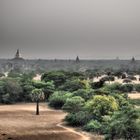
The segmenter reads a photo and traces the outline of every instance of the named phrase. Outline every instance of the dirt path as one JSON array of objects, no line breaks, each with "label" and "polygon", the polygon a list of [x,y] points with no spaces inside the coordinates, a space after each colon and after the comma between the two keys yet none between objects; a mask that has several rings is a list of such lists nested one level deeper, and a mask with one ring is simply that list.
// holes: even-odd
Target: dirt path
[{"label": "dirt path", "polygon": [[94,139],[90,138],[86,135],[82,133],[78,132],[71,128],[66,127],[61,124],[66,114],[63,112],[59,110],[54,110],[50,109],[45,105],[47,104],[41,104],[40,107],[40,115],[38,116],[35,115],[35,104],[29,103],[31,104],[26,104],[6,105],[0,105],[0,140],[6,140],[10,139],[17,140],[91,140],[89,139],[96,140],[101,140],[101,138],[94,137]]}]

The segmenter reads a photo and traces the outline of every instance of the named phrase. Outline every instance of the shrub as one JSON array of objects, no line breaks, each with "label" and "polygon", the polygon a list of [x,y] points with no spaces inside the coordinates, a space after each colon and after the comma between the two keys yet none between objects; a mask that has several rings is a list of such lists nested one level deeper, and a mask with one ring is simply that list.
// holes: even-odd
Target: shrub
[{"label": "shrub", "polygon": [[120,109],[124,107],[126,107],[130,105],[129,101],[125,98],[127,97],[123,97],[125,96],[121,94],[112,94],[112,95],[116,100],[118,104]]},{"label": "shrub", "polygon": [[95,95],[109,95],[110,93],[110,91],[109,91],[104,88],[99,88],[101,89],[97,89],[94,91]]},{"label": "shrub", "polygon": [[53,81],[56,88],[57,88],[66,82],[66,77],[64,73],[65,72],[59,71],[50,71],[52,72],[47,72],[42,75],[41,80],[46,82],[51,81]]},{"label": "shrub", "polygon": [[108,133],[106,138],[107,140],[114,139],[120,139],[133,140],[131,139],[139,140],[140,138],[140,122],[138,122],[138,120],[139,116],[137,112],[134,108],[130,107],[126,107],[128,108],[124,108],[124,110],[119,111],[115,112],[113,116],[112,117],[112,118],[108,127],[108,131],[107,131]]},{"label": "shrub", "polygon": [[120,91],[121,87],[121,84],[119,83],[114,83],[112,84],[107,84],[104,86],[104,90],[105,88],[107,91],[116,92]]},{"label": "shrub", "polygon": [[87,102],[86,103],[85,109],[92,113],[94,113],[92,114],[98,118],[96,119],[101,119],[102,117],[102,116],[111,114],[113,112],[116,110],[118,110],[118,106],[119,107],[117,103],[117,102],[114,97],[110,96],[105,96],[97,95],[91,100],[90,100]]},{"label": "shrub", "polygon": [[130,99],[130,103],[134,105],[140,106],[140,99]]},{"label": "shrub", "polygon": [[140,92],[140,84],[135,84],[134,87],[137,92]]},{"label": "shrub", "polygon": [[128,93],[133,91],[134,87],[132,84],[125,84],[123,85],[122,85],[120,90],[123,92],[124,92]]},{"label": "shrub", "polygon": [[102,87],[103,87],[103,86],[105,82],[105,81],[100,80],[99,82],[95,82],[91,83],[92,90],[93,89],[98,89]]},{"label": "shrub", "polygon": [[91,132],[94,132],[99,133],[100,132],[102,127],[101,123],[96,120],[92,120],[84,126],[84,130]]},{"label": "shrub", "polygon": [[69,125],[76,126],[84,126],[92,117],[88,112],[82,111],[80,111],[76,113],[71,113],[66,116],[65,121],[67,121]]},{"label": "shrub", "polygon": [[115,77],[111,76],[106,76],[102,78],[101,81],[114,81],[115,79]]},{"label": "shrub", "polygon": [[78,90],[73,93],[75,97],[76,96],[79,96],[83,98],[84,100],[85,98],[85,102],[86,101],[92,98],[94,94],[94,91],[91,89],[92,90],[80,89]]},{"label": "shrub", "polygon": [[70,91],[71,92],[76,91],[80,89],[85,89],[86,87],[85,86],[81,81],[77,80],[72,80],[74,81],[67,81],[63,86],[62,85],[60,89],[66,91]]},{"label": "shrub", "polygon": [[72,94],[71,93],[58,91],[59,92],[56,92],[50,96],[49,100],[49,104],[50,106],[55,108],[58,109],[62,108],[62,107],[65,103],[68,98],[72,97]]},{"label": "shrub", "polygon": [[12,101],[9,93],[6,94],[2,95],[2,102],[6,104],[10,104],[14,102]]},{"label": "shrub", "polygon": [[78,96],[73,96],[75,97],[69,98],[67,99],[63,107],[63,110],[65,110],[72,113],[76,112],[81,111],[85,103],[85,101],[82,97]]}]

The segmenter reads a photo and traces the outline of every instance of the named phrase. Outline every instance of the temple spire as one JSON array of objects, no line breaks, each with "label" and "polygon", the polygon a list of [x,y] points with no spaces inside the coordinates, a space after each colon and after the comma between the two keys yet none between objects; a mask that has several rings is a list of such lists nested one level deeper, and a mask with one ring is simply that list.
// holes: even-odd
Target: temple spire
[{"label": "temple spire", "polygon": [[136,61],[135,57],[132,57],[131,62],[133,63],[137,62]]},{"label": "temple spire", "polygon": [[19,60],[23,59],[21,56],[19,49],[17,49],[14,59]]},{"label": "temple spire", "polygon": [[78,56],[76,58],[76,62],[80,62],[80,60]]},{"label": "temple spire", "polygon": [[20,55],[19,50],[18,48],[15,56],[15,58],[20,58]]}]

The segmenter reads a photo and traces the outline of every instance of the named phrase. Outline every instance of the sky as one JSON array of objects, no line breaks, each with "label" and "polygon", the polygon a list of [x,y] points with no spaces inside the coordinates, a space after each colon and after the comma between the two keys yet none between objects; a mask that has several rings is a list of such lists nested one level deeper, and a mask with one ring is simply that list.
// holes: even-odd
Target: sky
[{"label": "sky", "polygon": [[131,59],[133,55],[138,59],[140,59],[140,0],[0,0],[0,58],[12,58],[14,55],[17,49],[20,49],[21,53],[24,58],[33,58],[52,59],[56,58],[67,59],[71,59],[76,58],[77,54],[81,59],[113,59],[117,57],[121,59]]}]

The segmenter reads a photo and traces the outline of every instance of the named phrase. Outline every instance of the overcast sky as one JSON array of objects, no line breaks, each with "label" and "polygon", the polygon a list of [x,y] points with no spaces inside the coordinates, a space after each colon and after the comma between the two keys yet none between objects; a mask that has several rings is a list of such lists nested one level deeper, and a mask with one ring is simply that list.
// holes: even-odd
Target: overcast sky
[{"label": "overcast sky", "polygon": [[140,0],[0,0],[0,58],[12,58],[16,50],[16,49],[20,49],[23,57],[28,58],[71,58],[75,58],[78,54],[79,57],[84,59],[113,58],[119,57],[124,59],[128,59],[134,56],[138,59],[140,59]]}]

